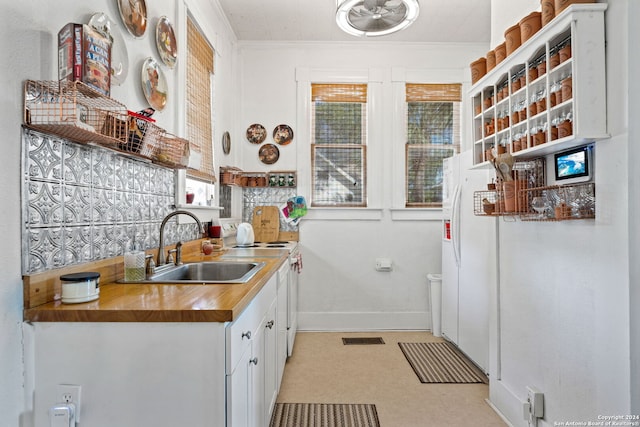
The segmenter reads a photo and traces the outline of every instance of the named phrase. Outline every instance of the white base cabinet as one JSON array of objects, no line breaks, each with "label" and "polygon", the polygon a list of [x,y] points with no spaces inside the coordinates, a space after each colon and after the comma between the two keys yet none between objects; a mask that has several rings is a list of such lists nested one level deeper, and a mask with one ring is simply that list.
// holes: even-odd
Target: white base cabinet
[{"label": "white base cabinet", "polygon": [[27,392],[33,396],[30,411],[24,415],[24,427],[50,427],[48,410],[62,399],[56,392],[58,384],[73,384],[81,386],[82,402],[79,425],[95,427],[129,426],[144,427],[206,426],[215,427],[268,427],[282,373],[278,368],[278,352],[286,352],[286,346],[278,343],[277,294],[278,275],[274,274],[239,317],[233,323],[139,322],[134,323],[104,322],[37,322],[24,324]]},{"label": "white base cabinet", "polygon": [[226,427],[264,427],[268,425],[277,394],[278,385],[276,316],[277,304],[277,275],[274,275],[239,318],[226,328],[227,353],[227,412]]}]

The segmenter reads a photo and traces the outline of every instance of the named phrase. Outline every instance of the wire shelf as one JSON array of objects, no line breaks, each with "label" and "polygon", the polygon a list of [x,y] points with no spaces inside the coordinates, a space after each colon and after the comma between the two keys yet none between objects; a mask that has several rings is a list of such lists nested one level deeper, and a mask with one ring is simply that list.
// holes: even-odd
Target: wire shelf
[{"label": "wire shelf", "polygon": [[558,186],[549,186],[533,188],[524,190],[526,197],[529,202],[527,210],[520,215],[520,219],[524,221],[561,221],[566,220],[589,219],[595,218],[595,184],[591,182],[584,183]]},{"label": "wire shelf", "polygon": [[97,144],[107,148],[171,168],[187,168],[190,151],[188,141],[169,133],[154,124],[152,119],[130,111],[121,103],[101,94],[80,81],[44,81],[26,80],[24,84],[24,125],[32,129],[59,136],[78,143]]}]

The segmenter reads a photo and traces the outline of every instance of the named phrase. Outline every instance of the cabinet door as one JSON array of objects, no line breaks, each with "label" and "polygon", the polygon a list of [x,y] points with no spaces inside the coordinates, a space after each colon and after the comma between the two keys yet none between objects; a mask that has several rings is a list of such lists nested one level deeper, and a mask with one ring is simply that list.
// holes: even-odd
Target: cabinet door
[{"label": "cabinet door", "polygon": [[253,357],[251,344],[245,350],[239,360],[235,368],[230,375],[227,375],[227,414],[226,427],[242,427],[249,426],[250,414],[250,409],[253,406],[251,388],[252,357]]},{"label": "cabinet door", "polygon": [[277,344],[277,389],[279,390],[287,357],[287,308],[289,272],[287,264],[286,269],[281,268],[278,275],[279,279],[277,293],[277,317],[276,322]]},{"label": "cabinet door", "polygon": [[266,407],[265,398],[265,374],[267,365],[265,355],[265,343],[266,317],[265,317],[252,338],[252,356],[249,361],[249,378],[250,384],[249,391],[251,403],[249,411],[249,420],[246,426],[253,427],[265,427],[265,422]]},{"label": "cabinet door", "polygon": [[277,310],[276,300],[275,299],[265,317],[264,357],[265,389],[264,387],[265,409],[265,426],[268,425],[275,402],[277,397],[279,381],[278,372],[278,360],[279,358],[277,337],[278,339]]}]

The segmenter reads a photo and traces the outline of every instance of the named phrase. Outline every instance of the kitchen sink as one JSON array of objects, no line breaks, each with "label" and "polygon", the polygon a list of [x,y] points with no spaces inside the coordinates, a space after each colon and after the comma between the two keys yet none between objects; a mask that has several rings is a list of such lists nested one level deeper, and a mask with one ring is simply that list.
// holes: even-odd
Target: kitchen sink
[{"label": "kitchen sink", "polygon": [[239,284],[246,283],[252,279],[266,264],[265,262],[252,262],[210,261],[212,262],[189,263],[176,266],[162,267],[156,269],[156,273],[137,283],[196,284]]}]

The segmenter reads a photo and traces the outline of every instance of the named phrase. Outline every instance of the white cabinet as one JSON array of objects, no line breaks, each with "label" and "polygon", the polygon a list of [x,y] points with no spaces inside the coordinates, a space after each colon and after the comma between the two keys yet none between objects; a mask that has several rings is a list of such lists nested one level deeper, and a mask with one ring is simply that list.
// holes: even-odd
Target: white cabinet
[{"label": "white cabinet", "polygon": [[274,275],[235,322],[228,325],[226,329],[227,365],[227,414],[226,427],[263,427],[268,425],[277,394],[278,375],[276,359],[277,337],[276,331],[277,289],[277,275]]},{"label": "white cabinet", "polygon": [[289,261],[282,265],[278,271],[277,307],[276,333],[277,335],[277,353],[276,358],[278,382],[277,388],[279,389],[285,366],[287,357],[287,327],[288,305],[289,279]]},{"label": "white cabinet", "polygon": [[[482,164],[490,159],[492,148],[495,153],[508,152],[517,157],[528,158],[540,156],[608,137],[606,125],[606,98],[604,12],[607,7],[605,3],[591,4],[575,4],[566,9],[475,84],[470,91],[473,115],[473,141],[474,165]],[[562,52],[564,60],[556,65]],[[562,46],[568,46],[560,53]]]},{"label": "white cabinet", "polygon": [[280,381],[278,366],[277,315],[277,299],[274,299],[272,304],[264,318],[262,328],[264,333],[263,348],[263,357],[264,363],[261,369],[264,371],[264,410],[265,416],[263,426],[268,426],[278,393]]}]

